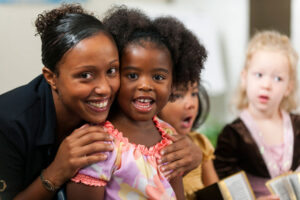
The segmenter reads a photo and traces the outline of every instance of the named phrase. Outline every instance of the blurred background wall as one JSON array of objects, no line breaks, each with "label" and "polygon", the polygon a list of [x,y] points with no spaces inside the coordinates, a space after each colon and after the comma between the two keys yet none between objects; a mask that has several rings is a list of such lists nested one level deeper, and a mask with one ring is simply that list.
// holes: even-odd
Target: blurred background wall
[{"label": "blurred background wall", "polygon": [[[151,16],[166,15],[172,15],[177,17],[187,25],[198,37],[208,50],[208,59],[206,63],[206,68],[202,76],[203,82],[209,93],[211,102],[211,111],[208,120],[202,128],[203,132],[210,134],[210,132],[218,132],[221,127],[235,118],[237,116],[230,110],[230,99],[238,82],[240,72],[243,66],[245,52],[248,40],[253,30],[266,26],[269,22],[273,20],[275,27],[271,26],[267,28],[276,28],[276,23],[284,26],[290,35],[296,49],[300,52],[300,26],[298,21],[300,18],[300,0],[290,0],[285,2],[286,8],[277,3],[286,1],[279,0],[166,0],[83,0],[82,5],[87,9],[94,12],[100,18],[104,15],[105,11],[115,4],[125,4],[131,7],[136,7],[141,9]],[[36,16],[44,10],[48,10],[58,6],[60,3],[41,3],[40,0],[0,0],[0,94],[28,82],[41,72],[43,66],[41,62],[41,45],[39,36],[35,36],[35,30],[34,23]],[[267,20],[262,20],[268,12],[271,14]],[[265,8],[262,6],[266,6],[267,12],[260,8]],[[284,14],[285,18],[279,22],[278,20],[283,18]],[[279,13],[284,9],[283,14]],[[260,5],[263,1],[264,5]]]}]

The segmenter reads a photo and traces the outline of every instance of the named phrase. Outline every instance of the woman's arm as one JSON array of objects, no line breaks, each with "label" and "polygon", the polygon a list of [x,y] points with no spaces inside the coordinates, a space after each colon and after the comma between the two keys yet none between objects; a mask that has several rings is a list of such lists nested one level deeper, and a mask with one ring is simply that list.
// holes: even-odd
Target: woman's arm
[{"label": "woman's arm", "polygon": [[104,199],[104,197],[105,187],[99,186],[89,186],[84,184],[78,183],[70,182],[67,184],[66,191],[67,199],[70,200],[100,200]]},{"label": "woman's arm", "polygon": [[218,176],[215,170],[212,160],[208,160],[202,163],[202,180],[205,186],[208,186],[212,184],[217,182],[219,180],[218,177]]},{"label": "woman's arm", "polygon": [[175,177],[169,181],[176,195],[176,199],[179,200],[183,200],[185,199],[183,185],[182,180],[182,176],[177,176]]},{"label": "woman's arm", "polygon": [[[166,176],[169,180],[179,175],[187,174],[190,171],[194,169],[198,166],[199,166],[202,161],[202,152],[200,148],[193,142],[189,136],[185,135],[175,135],[171,136],[167,136],[173,141],[173,144],[169,145],[166,147],[161,151],[162,157],[159,161],[160,164],[164,163],[168,163],[167,164],[162,166],[161,170],[166,174]],[[172,172],[170,173],[167,172]]]},{"label": "woman's arm", "polygon": [[0,178],[1,182],[0,187],[0,195],[1,199],[13,199],[13,198],[16,194],[22,190],[23,186],[23,182],[24,180],[22,178],[24,173],[24,169],[25,163],[22,155],[21,152],[15,144],[8,139],[4,133],[0,130]]},{"label": "woman's arm", "polygon": [[[97,152],[111,151],[113,147],[109,143],[99,142],[100,141],[110,141],[113,139],[99,126],[93,126],[85,125],[80,128],[73,131],[74,132],[64,139],[59,148],[55,158],[53,162],[44,170],[43,174],[44,178],[48,180],[52,183],[59,188],[67,181],[72,177],[73,177],[78,170],[83,167],[106,159],[106,155]],[[48,191],[42,184],[40,177],[37,177],[33,183],[15,197],[15,199],[51,199],[55,194],[55,192]]]}]

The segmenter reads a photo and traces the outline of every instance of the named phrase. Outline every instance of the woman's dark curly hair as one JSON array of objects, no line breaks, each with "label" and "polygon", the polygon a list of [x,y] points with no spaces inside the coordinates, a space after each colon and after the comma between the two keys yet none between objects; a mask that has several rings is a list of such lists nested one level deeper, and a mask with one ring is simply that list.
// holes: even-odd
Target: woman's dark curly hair
[{"label": "woman's dark curly hair", "polygon": [[122,56],[123,49],[129,44],[135,43],[142,46],[144,43],[149,41],[155,44],[159,48],[167,48],[171,54],[173,65],[173,86],[185,84],[186,88],[188,82],[200,82],[200,73],[203,68],[203,64],[206,59],[207,55],[206,51],[203,45],[201,45],[194,34],[187,29],[185,27],[180,21],[173,17],[160,17],[152,20],[141,11],[137,9],[130,9],[125,6],[118,6],[111,9],[106,13],[106,17],[102,20],[104,25],[113,36],[117,44],[119,51],[119,55]]},{"label": "woman's dark curly hair", "polygon": [[37,31],[36,35],[40,35],[42,43],[42,61],[45,66],[46,67],[55,72],[57,72],[57,65],[62,58],[65,53],[77,44],[82,40],[89,37],[94,35],[102,31],[111,37],[109,33],[105,29],[101,21],[94,17],[92,13],[89,13],[82,8],[79,4],[64,4],[58,8],[49,11],[45,11],[41,14],[39,14],[35,22],[36,29]]}]

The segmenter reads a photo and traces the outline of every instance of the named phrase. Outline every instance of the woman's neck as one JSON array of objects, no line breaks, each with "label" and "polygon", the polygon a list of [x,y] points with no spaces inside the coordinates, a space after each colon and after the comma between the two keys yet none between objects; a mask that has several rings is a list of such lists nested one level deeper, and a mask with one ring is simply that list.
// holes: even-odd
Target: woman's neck
[{"label": "woman's neck", "polygon": [[56,133],[58,137],[59,140],[63,140],[66,136],[70,135],[74,129],[78,128],[82,122],[82,120],[81,120],[76,117],[74,117],[75,115],[69,112],[61,102],[56,92],[54,91],[52,91],[54,102],[56,114],[56,122],[57,124],[56,129]]}]

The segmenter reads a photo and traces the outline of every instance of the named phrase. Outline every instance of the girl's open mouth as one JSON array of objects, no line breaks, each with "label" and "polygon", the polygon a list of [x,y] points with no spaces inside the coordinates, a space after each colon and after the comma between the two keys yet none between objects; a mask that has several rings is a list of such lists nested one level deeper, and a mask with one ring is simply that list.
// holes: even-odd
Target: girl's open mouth
[{"label": "girl's open mouth", "polygon": [[269,101],[269,97],[265,95],[260,95],[259,97],[259,101],[262,103],[267,103]]},{"label": "girl's open mouth", "polygon": [[154,102],[154,100],[150,98],[136,98],[138,99],[134,99],[133,102],[134,107],[140,111],[145,112],[149,112],[152,108],[154,106],[152,106]]},{"label": "girl's open mouth", "polygon": [[181,122],[182,127],[186,128],[190,128],[192,125],[192,121],[193,123],[192,118],[191,116],[185,118],[182,120],[182,124]]}]

